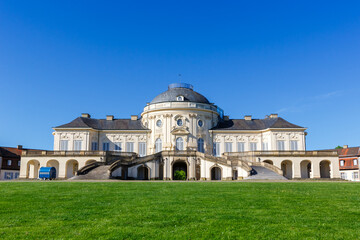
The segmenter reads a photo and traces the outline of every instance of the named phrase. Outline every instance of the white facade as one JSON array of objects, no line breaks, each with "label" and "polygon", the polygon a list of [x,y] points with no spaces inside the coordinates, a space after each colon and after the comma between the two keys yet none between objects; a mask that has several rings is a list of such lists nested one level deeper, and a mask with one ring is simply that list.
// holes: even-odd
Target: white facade
[{"label": "white facade", "polygon": [[[89,114],[84,114],[70,123],[54,128],[54,154],[60,156],[53,160],[50,156],[39,156],[27,153],[22,157],[21,178],[34,178],[39,166],[53,166],[57,168],[57,174],[59,178],[69,178],[79,169],[85,166],[90,157],[77,155],[76,152],[132,152],[137,154],[138,162],[142,161],[140,157],[147,157],[148,161],[140,164],[128,167],[122,166],[112,172],[113,177],[123,177],[125,170],[128,178],[138,178],[139,173],[143,177],[149,179],[173,179],[173,171],[178,168],[186,170],[187,179],[208,180],[212,178],[231,179],[245,178],[250,174],[250,169],[245,162],[254,161],[243,157],[237,161],[228,159],[229,153],[244,153],[260,151],[269,151],[280,152],[284,151],[305,152],[305,128],[290,123],[274,114],[261,119],[252,119],[250,115],[242,119],[230,119],[223,115],[223,111],[200,94],[194,91],[190,85],[184,84],[169,85],[169,90],[159,95],[151,102],[146,105],[140,117],[134,116],[129,119],[114,119],[112,115],[104,119],[91,119]],[[301,173],[297,170],[304,159],[293,154],[289,160],[292,164],[292,173],[285,175],[289,178],[302,178]],[[321,156],[310,156],[314,171],[310,178],[319,178],[320,174],[317,169]],[[272,157],[272,164],[282,170],[282,157]],[[332,167],[330,177],[339,178],[338,168]],[[108,164],[112,161],[102,159],[98,156],[90,159]],[[73,156],[66,157],[55,152],[72,152]],[[67,163],[71,160],[75,160],[76,164],[70,168]],[[329,159],[333,166],[334,159]],[[181,162],[181,166],[176,163]]]}]

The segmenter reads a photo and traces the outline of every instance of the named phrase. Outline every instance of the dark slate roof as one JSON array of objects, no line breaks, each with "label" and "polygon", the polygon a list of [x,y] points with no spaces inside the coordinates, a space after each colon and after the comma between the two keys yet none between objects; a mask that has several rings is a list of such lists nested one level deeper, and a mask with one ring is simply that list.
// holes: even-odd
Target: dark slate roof
[{"label": "dark slate roof", "polygon": [[177,96],[182,95],[180,96],[184,96],[184,101],[190,102],[203,103],[210,104],[210,103],[207,98],[202,95],[199,93],[189,88],[175,87],[176,88],[171,88],[155,97],[151,102],[151,104],[165,102],[172,102],[177,101]]},{"label": "dark slate roof", "polygon": [[217,126],[211,129],[213,130],[261,130],[271,128],[303,128],[303,127],[293,124],[287,121],[282,118],[278,117],[278,118],[253,119],[252,120],[238,119],[232,119],[225,121],[220,121]]},{"label": "dark slate roof", "polygon": [[55,127],[56,128],[90,128],[98,130],[149,130],[143,126],[140,120],[122,119],[107,120],[105,119],[97,119],[78,117],[69,123]]},{"label": "dark slate roof", "polygon": [[353,156],[360,155],[360,147],[347,147],[349,148],[345,148],[337,149],[339,156],[345,157],[348,156]]}]

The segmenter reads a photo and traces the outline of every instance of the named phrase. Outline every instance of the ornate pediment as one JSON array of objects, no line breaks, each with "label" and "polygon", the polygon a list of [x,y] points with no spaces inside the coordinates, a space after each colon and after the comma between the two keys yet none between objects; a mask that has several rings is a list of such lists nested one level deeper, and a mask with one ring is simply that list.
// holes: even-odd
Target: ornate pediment
[{"label": "ornate pediment", "polygon": [[177,127],[175,128],[170,132],[174,135],[186,135],[190,134],[190,133],[187,127]]}]

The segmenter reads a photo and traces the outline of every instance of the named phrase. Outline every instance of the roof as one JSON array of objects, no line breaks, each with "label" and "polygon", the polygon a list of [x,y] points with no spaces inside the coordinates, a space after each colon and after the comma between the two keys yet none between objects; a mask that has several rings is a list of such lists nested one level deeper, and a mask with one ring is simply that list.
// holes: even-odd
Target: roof
[{"label": "roof", "polygon": [[222,121],[219,122],[218,125],[211,129],[212,130],[261,130],[271,128],[296,128],[303,129],[305,128],[291,123],[287,121],[280,117],[276,118],[254,119],[250,120],[240,119],[233,119]]},{"label": "roof", "polygon": [[170,84],[168,90],[160,94],[154,98],[151,102],[151,104],[165,102],[173,102],[177,101],[177,97],[179,96],[183,96],[185,102],[192,102],[210,104],[210,103],[207,98],[202,95],[199,93],[193,90],[192,86],[188,84]]},{"label": "roof", "polygon": [[353,156],[360,155],[360,147],[351,147],[347,148],[336,149],[338,152],[339,156],[343,157],[346,156]]},{"label": "roof", "polygon": [[13,158],[20,157],[21,155],[21,150],[16,148],[6,147],[0,147],[0,156],[3,157],[8,157]]},{"label": "roof", "polygon": [[107,120],[105,119],[96,119],[90,118],[78,117],[69,123],[65,124],[55,127],[56,128],[90,128],[98,130],[149,130],[143,126],[140,120],[122,119]]}]

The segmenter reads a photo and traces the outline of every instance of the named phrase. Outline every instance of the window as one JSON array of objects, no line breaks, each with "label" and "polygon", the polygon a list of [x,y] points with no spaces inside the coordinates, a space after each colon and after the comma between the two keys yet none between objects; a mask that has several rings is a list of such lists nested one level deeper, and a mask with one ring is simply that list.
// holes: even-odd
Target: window
[{"label": "window", "polygon": [[157,120],[156,125],[158,126],[156,127],[161,127],[162,125],[162,121],[161,120]]},{"label": "window", "polygon": [[104,142],[103,145],[103,151],[109,151],[109,142]]},{"label": "window", "polygon": [[182,119],[178,119],[177,121],[177,125],[180,126],[184,125],[183,124],[183,123]]},{"label": "window", "polygon": [[353,165],[356,166],[358,165],[358,159],[353,159]]},{"label": "window", "polygon": [[183,96],[179,95],[181,96],[177,96],[177,101],[184,101],[184,96]]},{"label": "window", "polygon": [[7,160],[7,165],[10,166],[11,166],[12,162],[12,160]]},{"label": "window", "polygon": [[91,147],[92,145],[91,149],[94,151],[97,151],[98,149],[98,143],[96,142],[92,142],[92,143]]},{"label": "window", "polygon": [[268,143],[267,142],[263,142],[262,145],[262,149],[263,151],[267,151],[268,149]]},{"label": "window", "polygon": [[357,172],[353,172],[353,179],[355,180],[359,179],[359,173]]},{"label": "window", "polygon": [[68,140],[60,140],[60,150],[67,151],[68,149]]},{"label": "window", "polygon": [[122,150],[122,146],[121,142],[115,142],[114,145],[114,150],[117,151],[121,151]]},{"label": "window", "polygon": [[19,159],[18,163],[18,167],[22,166],[21,165],[21,161]]},{"label": "window", "polygon": [[251,142],[250,145],[250,151],[256,151],[257,149],[257,143],[255,142]]},{"label": "window", "polygon": [[238,142],[237,145],[237,152],[244,152],[245,150],[245,143],[243,142]]},{"label": "window", "polygon": [[198,121],[198,126],[201,127],[203,126],[203,121],[201,120]]},{"label": "window", "polygon": [[144,142],[139,142],[139,156],[141,157],[146,155],[146,143]]},{"label": "window", "polygon": [[199,138],[198,141],[198,151],[204,153],[204,140],[201,138]]},{"label": "window", "polygon": [[225,152],[232,152],[232,142],[225,142]]},{"label": "window", "polygon": [[285,149],[285,141],[277,141],[277,150],[282,151],[286,150]]},{"label": "window", "polygon": [[344,160],[340,160],[340,166],[344,166],[344,162],[346,162]]},{"label": "window", "polygon": [[161,152],[162,150],[162,141],[159,137],[157,140],[156,138],[155,145],[155,153]]},{"label": "window", "polygon": [[298,149],[298,141],[290,141],[290,149],[293,151],[297,151]]},{"label": "window", "polygon": [[220,156],[220,142],[215,142],[213,146],[213,152],[214,156]]},{"label": "window", "polygon": [[4,177],[4,179],[9,180],[13,179],[13,172],[5,172]]},{"label": "window", "polygon": [[181,150],[179,151],[183,150],[183,139],[180,137],[176,139],[176,150]]},{"label": "window", "polygon": [[83,148],[82,147],[81,144],[82,146],[82,141],[80,140],[75,140],[74,143],[74,151],[79,151]]},{"label": "window", "polygon": [[343,172],[341,172],[341,179],[346,179],[346,174]]},{"label": "window", "polygon": [[127,142],[126,145],[126,151],[129,152],[134,152],[134,142]]},{"label": "window", "polygon": [[19,178],[19,173],[17,172],[15,172],[14,178],[17,179]]}]

